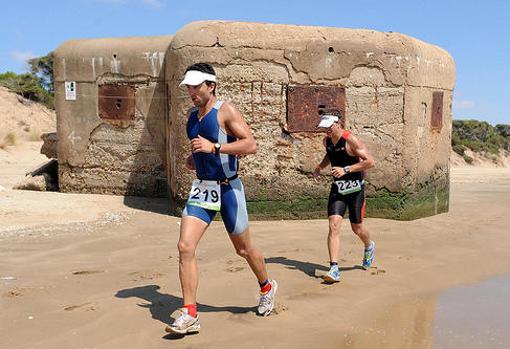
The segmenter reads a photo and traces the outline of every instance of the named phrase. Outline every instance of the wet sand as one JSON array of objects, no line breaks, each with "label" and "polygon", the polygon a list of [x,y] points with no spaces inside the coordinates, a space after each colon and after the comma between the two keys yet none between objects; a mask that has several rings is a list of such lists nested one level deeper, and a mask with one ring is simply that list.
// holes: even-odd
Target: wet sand
[{"label": "wet sand", "polygon": [[510,303],[507,298],[510,293],[510,276],[496,277],[477,284],[451,289],[444,292],[438,297],[433,328],[434,342],[438,348],[482,348],[487,349],[508,347],[510,340]]},{"label": "wet sand", "polygon": [[[454,168],[452,172],[450,213],[408,222],[366,218],[367,226],[377,244],[375,266],[366,271],[360,269],[362,245],[344,224],[342,232],[341,247],[342,280],[336,285],[324,285],[319,277],[327,271],[326,220],[261,222],[251,222],[253,240],[266,258],[270,275],[279,282],[279,290],[275,314],[266,318],[257,317],[254,312],[257,300],[257,284],[246,263],[235,254],[221,222],[214,222],[199,245],[200,285],[198,295],[202,329],[200,334],[179,338],[165,334],[164,327],[173,320],[170,316],[182,303],[178,274],[178,256],[176,247],[180,219],[164,214],[165,200],[135,200],[126,205],[122,197],[26,192],[8,190],[0,194],[0,310],[0,348],[238,348],[339,348],[343,347],[362,348],[434,348],[434,324],[439,296],[451,288],[474,284],[497,276],[510,275],[508,227],[510,223],[510,169]],[[478,321],[476,313],[467,315]]]}]

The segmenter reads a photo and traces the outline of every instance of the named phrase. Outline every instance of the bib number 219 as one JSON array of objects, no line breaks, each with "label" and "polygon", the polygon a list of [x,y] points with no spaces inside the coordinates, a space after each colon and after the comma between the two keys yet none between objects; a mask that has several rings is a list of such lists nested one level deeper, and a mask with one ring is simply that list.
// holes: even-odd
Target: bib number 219
[{"label": "bib number 219", "polygon": [[216,181],[209,181],[197,179],[193,181],[192,186],[188,199],[187,204],[201,207],[207,209],[216,211],[220,211],[221,207],[221,193],[220,184]]}]

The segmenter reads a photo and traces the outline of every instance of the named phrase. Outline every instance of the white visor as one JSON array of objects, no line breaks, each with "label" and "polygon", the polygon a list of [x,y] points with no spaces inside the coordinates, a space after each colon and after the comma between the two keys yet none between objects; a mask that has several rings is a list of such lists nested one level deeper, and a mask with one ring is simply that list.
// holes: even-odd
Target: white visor
[{"label": "white visor", "polygon": [[331,127],[334,123],[339,121],[339,117],[334,115],[322,115],[319,124],[316,126],[319,128],[327,128]]},{"label": "white visor", "polygon": [[199,85],[205,81],[209,81],[216,82],[216,76],[212,74],[205,73],[200,71],[193,70],[189,70],[191,71],[186,72],[184,79],[182,81],[179,85],[179,87],[181,87],[185,85],[195,86]]}]

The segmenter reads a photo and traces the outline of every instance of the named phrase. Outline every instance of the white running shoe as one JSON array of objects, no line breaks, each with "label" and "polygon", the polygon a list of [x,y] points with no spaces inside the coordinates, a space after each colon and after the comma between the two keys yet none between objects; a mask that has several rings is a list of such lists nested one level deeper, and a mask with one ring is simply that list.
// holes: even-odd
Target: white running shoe
[{"label": "white running shoe", "polygon": [[275,295],[277,291],[278,286],[276,281],[274,280],[270,280],[271,288],[271,290],[264,294],[260,293],[259,307],[258,305],[257,313],[262,316],[269,316],[272,311],[274,307],[275,303]]},{"label": "white running shoe", "polygon": [[181,313],[179,317],[170,325],[165,328],[165,331],[171,333],[182,334],[195,333],[199,332],[200,328],[200,324],[199,317],[193,317],[188,314],[188,309],[184,308],[179,309]]},{"label": "white running shoe", "polygon": [[328,283],[332,283],[339,282],[340,280],[340,271],[338,265],[333,265],[332,267],[331,265],[329,272],[325,275],[323,277],[324,282]]}]

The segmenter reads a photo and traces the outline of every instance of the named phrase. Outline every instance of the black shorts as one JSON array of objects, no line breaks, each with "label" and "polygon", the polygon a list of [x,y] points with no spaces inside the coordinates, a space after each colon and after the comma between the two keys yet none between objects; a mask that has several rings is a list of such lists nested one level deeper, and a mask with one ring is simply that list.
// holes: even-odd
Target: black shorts
[{"label": "black shorts", "polygon": [[328,216],[337,215],[344,216],[347,208],[349,209],[349,219],[351,223],[355,223],[357,224],[362,223],[364,217],[365,205],[366,204],[365,197],[364,185],[362,185],[362,189],[357,192],[345,195],[339,194],[337,186],[333,181],[328,202]]}]

